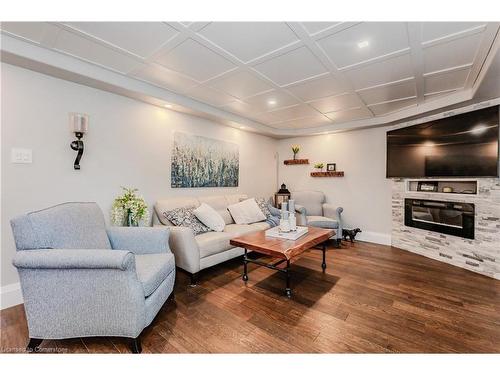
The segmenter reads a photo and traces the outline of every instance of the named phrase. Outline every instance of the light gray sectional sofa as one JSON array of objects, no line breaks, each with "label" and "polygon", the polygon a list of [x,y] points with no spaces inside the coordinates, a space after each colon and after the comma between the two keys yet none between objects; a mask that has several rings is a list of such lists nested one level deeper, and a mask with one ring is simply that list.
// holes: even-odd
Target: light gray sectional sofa
[{"label": "light gray sectional sofa", "polygon": [[[230,245],[229,241],[233,238],[241,235],[266,229],[270,227],[265,221],[246,225],[235,224],[227,208],[229,205],[237,203],[247,198],[246,195],[234,194],[236,195],[224,195],[201,197],[181,197],[162,200],[157,201],[154,208],[153,222],[154,226],[168,227],[170,231],[170,247],[175,256],[176,265],[191,274],[191,283],[195,284],[198,271],[244,254],[243,248],[236,248]],[[192,206],[198,206],[202,203],[206,203],[220,213],[226,224],[224,232],[207,232],[195,236],[191,228],[173,226],[162,213],[176,208]]]},{"label": "light gray sectional sofa", "polygon": [[96,203],[66,203],[54,207],[20,216],[11,221],[17,252],[13,262],[19,274],[30,338],[28,349],[35,350],[43,339],[59,339],[90,336],[118,336],[131,338],[132,352],[141,352],[139,336],[143,329],[150,324],[173,290],[175,278],[175,261],[168,244],[169,232],[166,228],[151,228],[139,227],[106,229],[103,215]]}]

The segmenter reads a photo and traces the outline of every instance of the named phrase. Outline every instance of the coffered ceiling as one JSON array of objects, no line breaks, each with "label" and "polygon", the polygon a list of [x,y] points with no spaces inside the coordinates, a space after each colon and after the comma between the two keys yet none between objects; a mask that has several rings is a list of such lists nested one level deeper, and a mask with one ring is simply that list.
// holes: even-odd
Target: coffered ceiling
[{"label": "coffered ceiling", "polygon": [[471,88],[475,82],[494,43],[499,23],[443,22],[416,23],[394,22],[303,22],[202,22],[188,23],[166,22],[89,22],[33,23],[3,23],[1,27],[4,34],[27,40],[50,50],[70,55],[129,77],[146,82],[275,129],[310,129],[379,117],[421,105]]}]

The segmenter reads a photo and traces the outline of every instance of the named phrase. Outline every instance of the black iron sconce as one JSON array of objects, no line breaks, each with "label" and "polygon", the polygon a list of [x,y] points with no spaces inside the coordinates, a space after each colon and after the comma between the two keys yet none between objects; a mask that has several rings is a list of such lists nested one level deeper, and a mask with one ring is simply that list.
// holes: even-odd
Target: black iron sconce
[{"label": "black iron sconce", "polygon": [[79,171],[80,167],[80,161],[83,154],[84,149],[84,145],[82,139],[83,135],[88,131],[88,115],[75,113],[70,113],[70,126],[71,130],[75,135],[77,139],[70,144],[71,149],[77,151],[77,155],[74,164],[74,169]]}]

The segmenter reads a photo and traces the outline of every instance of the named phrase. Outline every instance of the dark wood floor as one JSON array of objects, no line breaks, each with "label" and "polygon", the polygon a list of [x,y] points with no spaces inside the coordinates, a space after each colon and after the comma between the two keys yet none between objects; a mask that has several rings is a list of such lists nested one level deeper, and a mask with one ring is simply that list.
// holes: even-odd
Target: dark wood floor
[{"label": "dark wood floor", "polygon": [[[256,265],[249,265],[249,284],[245,287],[241,279],[241,260],[237,259],[201,272],[198,287],[189,287],[187,275],[178,271],[175,302],[167,302],[150,327],[146,328],[141,336],[144,353],[261,353],[360,352],[364,353],[403,352],[500,352],[500,282],[471,272],[391,247],[359,242],[353,245],[343,245],[341,249],[330,249],[327,259],[328,267],[324,275],[321,271],[321,251],[310,250],[293,264],[292,284],[294,295],[290,301],[282,295],[283,275]],[[46,340],[42,345],[46,352],[107,353],[128,352],[127,341],[121,338],[78,338],[69,340]],[[20,305],[1,311],[1,351],[14,352],[25,347],[28,335],[23,307]]]}]

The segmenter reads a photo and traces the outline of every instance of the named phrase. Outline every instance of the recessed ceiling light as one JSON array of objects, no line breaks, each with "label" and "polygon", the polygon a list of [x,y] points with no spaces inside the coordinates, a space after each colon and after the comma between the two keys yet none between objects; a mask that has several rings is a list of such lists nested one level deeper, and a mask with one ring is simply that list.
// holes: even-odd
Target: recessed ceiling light
[{"label": "recessed ceiling light", "polygon": [[164,107],[167,108],[172,108],[172,105],[170,104],[164,104]]},{"label": "recessed ceiling light", "polygon": [[426,147],[431,147],[435,146],[435,143],[431,141],[427,141],[423,143],[423,146]]},{"label": "recessed ceiling light", "polygon": [[275,99],[269,99],[267,102],[268,105],[273,106],[277,104],[275,103],[277,103]]},{"label": "recessed ceiling light", "polygon": [[357,43],[358,48],[361,48],[359,49],[365,48],[369,46],[369,42],[368,40],[364,40]]},{"label": "recessed ceiling light", "polygon": [[241,126],[238,128],[242,129],[245,129],[245,126]]}]

